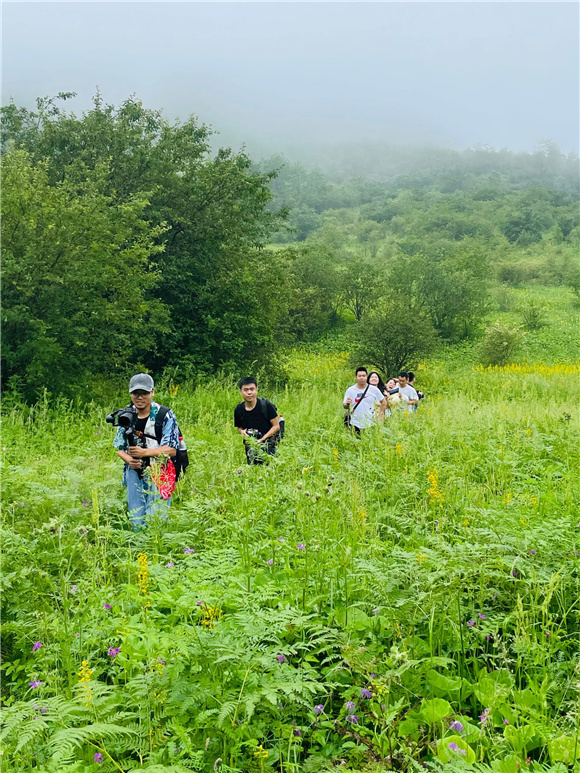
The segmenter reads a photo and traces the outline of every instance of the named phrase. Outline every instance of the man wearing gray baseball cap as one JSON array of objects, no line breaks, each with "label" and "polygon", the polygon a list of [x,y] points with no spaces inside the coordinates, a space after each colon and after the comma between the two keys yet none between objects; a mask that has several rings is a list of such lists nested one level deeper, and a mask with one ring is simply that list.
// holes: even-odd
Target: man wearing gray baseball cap
[{"label": "man wearing gray baseball cap", "polygon": [[[178,425],[174,412],[153,401],[154,391],[154,380],[149,374],[139,373],[132,377],[129,384],[131,403],[122,413],[129,415],[131,431],[128,436],[135,441],[135,445],[130,444],[125,426],[119,426],[113,442],[119,456],[124,462],[123,485],[127,487],[129,513],[134,531],[146,525],[146,520],[154,516],[166,518],[171,496],[163,496],[149,475],[145,474],[152,459],[160,456],[175,457],[180,442]],[[161,410],[165,413],[162,423],[161,436],[158,440],[156,429],[156,419]]]}]

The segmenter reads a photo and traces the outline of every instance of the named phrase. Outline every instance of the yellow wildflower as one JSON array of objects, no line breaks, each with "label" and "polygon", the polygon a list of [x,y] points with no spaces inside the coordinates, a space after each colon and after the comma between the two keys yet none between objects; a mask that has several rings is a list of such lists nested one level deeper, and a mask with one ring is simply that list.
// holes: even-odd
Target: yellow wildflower
[{"label": "yellow wildflower", "polygon": [[254,753],[254,756],[259,759],[266,759],[269,755],[269,751],[264,749],[262,745],[259,745]]},{"label": "yellow wildflower", "polygon": [[93,671],[89,666],[89,662],[86,660],[82,661],[81,669],[78,673],[79,677],[78,683],[84,685],[81,695],[81,698],[84,702],[85,707],[88,707],[92,699],[93,695],[90,685]]},{"label": "yellow wildflower", "polygon": [[212,627],[218,622],[222,615],[222,609],[216,606],[205,606],[202,611],[202,615],[201,624],[207,627]]},{"label": "yellow wildflower", "polygon": [[140,552],[137,557],[139,567],[138,572],[138,584],[140,589],[143,594],[147,594],[150,583],[148,568],[148,564],[147,555]]},{"label": "yellow wildflower", "polygon": [[441,508],[444,498],[444,494],[438,489],[438,472],[436,468],[432,470],[428,471],[428,481],[430,486],[428,490],[429,500],[429,504],[436,504],[438,501]]}]

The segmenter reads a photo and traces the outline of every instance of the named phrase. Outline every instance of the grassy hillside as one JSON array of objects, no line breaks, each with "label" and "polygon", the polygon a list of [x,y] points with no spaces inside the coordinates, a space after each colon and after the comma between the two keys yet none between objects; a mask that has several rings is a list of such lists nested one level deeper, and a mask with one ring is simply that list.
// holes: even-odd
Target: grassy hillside
[{"label": "grassy hillside", "polygon": [[466,348],[422,367],[417,384],[429,394],[415,415],[398,413],[357,440],[342,428],[342,393],[352,379],[346,355],[293,351],[284,362],[290,380],[282,390],[265,392],[287,418],[287,436],[269,467],[246,468],[241,443],[231,423],[238,392],[226,380],[161,385],[156,398],[174,406],[190,448],[191,465],[166,522],[153,523],[145,533],[130,532],[110,428],[103,420],[112,405],[44,402],[31,409],[7,400],[4,411],[4,556],[3,633],[5,722],[4,761],[13,771],[184,771],[415,770],[419,764],[462,767],[476,762],[499,773],[548,769],[564,773],[580,755],[578,716],[580,524],[578,520],[578,364],[571,340],[570,298],[560,289],[513,289],[513,306],[500,314],[513,323],[523,297],[551,299],[550,325],[526,337],[520,364],[500,369],[479,369]]}]

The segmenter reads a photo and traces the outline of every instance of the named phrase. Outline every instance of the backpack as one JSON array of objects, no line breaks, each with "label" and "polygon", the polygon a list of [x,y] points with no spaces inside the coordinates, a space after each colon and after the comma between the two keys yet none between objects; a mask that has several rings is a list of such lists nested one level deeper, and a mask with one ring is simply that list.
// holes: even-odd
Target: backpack
[{"label": "backpack", "polygon": [[[179,441],[179,445],[177,449],[176,454],[172,459],[175,469],[176,481],[180,480],[185,473],[189,464],[188,452],[181,430],[178,425]],[[163,423],[167,414],[170,410],[168,407],[161,405],[155,419],[155,433],[157,441],[160,445],[163,432]]]},{"label": "backpack", "polygon": [[[271,438],[276,445],[277,445],[284,436],[285,432],[285,420],[282,414],[279,414],[279,422],[280,428],[278,432]],[[266,398],[257,397],[257,403],[261,412],[265,418],[267,418],[266,403],[269,402]],[[271,404],[276,408],[276,407],[272,402]]]}]

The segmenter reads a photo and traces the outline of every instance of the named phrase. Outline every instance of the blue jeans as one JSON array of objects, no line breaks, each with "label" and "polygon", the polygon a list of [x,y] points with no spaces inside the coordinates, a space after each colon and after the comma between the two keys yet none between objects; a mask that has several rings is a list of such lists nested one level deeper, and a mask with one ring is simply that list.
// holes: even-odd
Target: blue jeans
[{"label": "blue jeans", "polygon": [[153,517],[158,517],[164,520],[168,517],[168,510],[171,499],[164,500],[161,496],[158,489],[148,475],[140,479],[137,472],[127,466],[124,477],[124,482],[127,487],[129,516],[134,530],[146,525],[145,519],[149,520]]}]

